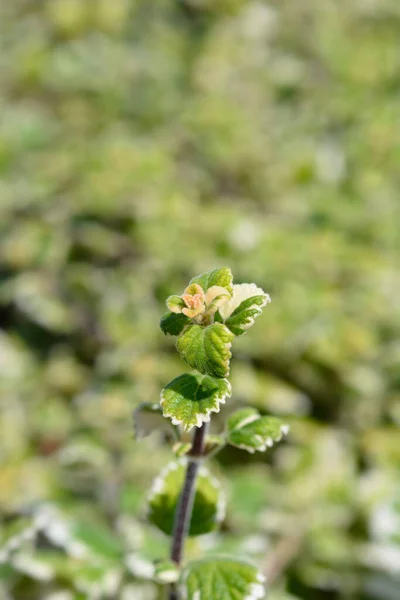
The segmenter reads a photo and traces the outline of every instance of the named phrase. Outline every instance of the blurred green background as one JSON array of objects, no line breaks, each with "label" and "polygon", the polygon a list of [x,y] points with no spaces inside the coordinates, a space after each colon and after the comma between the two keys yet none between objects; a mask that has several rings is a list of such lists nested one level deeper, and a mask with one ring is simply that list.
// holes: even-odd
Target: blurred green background
[{"label": "blurred green background", "polygon": [[0,510],[1,514],[0,595],[3,600],[157,600],[163,592],[146,579],[153,559],[166,557],[168,540],[146,525],[143,512],[150,481],[173,456],[161,435],[137,444],[133,439],[132,410],[141,401],[157,401],[161,387],[186,368],[157,326],[168,294],[181,292],[192,275],[223,265],[231,266],[236,282],[256,281],[274,300],[248,335],[235,342],[232,372],[233,398],[213,422],[218,432],[231,408],[249,404],[266,413],[285,417],[291,425],[289,440],[266,454],[253,457],[236,450],[223,451],[211,468],[223,481],[230,504],[222,533],[200,538],[188,545],[188,555],[220,550],[252,557],[271,578],[270,600],[398,600],[400,596],[400,260],[400,107],[400,2],[391,0],[0,0]]}]

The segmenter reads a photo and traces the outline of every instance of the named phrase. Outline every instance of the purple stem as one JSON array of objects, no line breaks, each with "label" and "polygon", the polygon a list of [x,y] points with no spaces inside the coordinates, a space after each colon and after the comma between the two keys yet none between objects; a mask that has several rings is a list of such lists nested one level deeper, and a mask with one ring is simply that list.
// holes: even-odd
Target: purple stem
[{"label": "purple stem", "polygon": [[[204,422],[200,428],[196,428],[193,439],[192,448],[190,452],[189,457],[183,488],[180,497],[176,512],[170,558],[174,562],[179,566],[181,564],[184,548],[185,541],[189,530],[192,514],[195,492],[195,487],[199,464],[199,458],[203,456],[204,452],[207,428],[207,424]],[[173,584],[170,589],[169,600],[179,600],[179,594],[176,585]],[[190,457],[193,457],[192,461]]]}]

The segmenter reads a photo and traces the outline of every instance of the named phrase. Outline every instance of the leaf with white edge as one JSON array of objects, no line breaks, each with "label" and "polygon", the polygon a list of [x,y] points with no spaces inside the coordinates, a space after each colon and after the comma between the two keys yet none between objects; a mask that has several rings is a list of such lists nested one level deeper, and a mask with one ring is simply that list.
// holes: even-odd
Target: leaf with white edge
[{"label": "leaf with white edge", "polygon": [[262,313],[262,308],[266,306],[271,300],[268,294],[254,284],[241,284],[234,285],[232,299],[219,307],[219,312],[227,327],[237,336],[243,335],[254,323],[256,317]]},{"label": "leaf with white edge", "polygon": [[226,557],[210,556],[208,558],[190,563],[183,572],[181,580],[182,584],[183,597],[187,600],[257,600],[265,597],[264,577],[255,566],[247,562]]},{"label": "leaf with white edge", "polygon": [[[148,501],[148,520],[167,535],[172,535],[177,503],[178,503],[186,472],[186,460],[182,459],[177,462],[170,463],[155,480],[150,491]],[[200,467],[196,483],[192,517],[190,526],[189,535],[194,536],[205,534],[214,530],[218,523],[222,521],[225,515],[225,497],[219,483],[209,472],[205,467]]]},{"label": "leaf with white edge", "polygon": [[228,443],[239,448],[246,450],[250,453],[257,451],[265,451],[268,447],[272,447],[274,443],[278,442],[282,439],[283,435],[287,435],[289,431],[289,426],[283,423],[279,418],[267,416],[261,416],[257,410],[250,408],[237,411],[229,417],[227,424],[227,439]]},{"label": "leaf with white edge", "polygon": [[0,542],[0,564],[10,560],[11,555],[22,548],[26,545],[30,546],[32,542],[37,536],[39,528],[32,517],[21,517],[17,519],[14,519],[8,524],[2,527]]},{"label": "leaf with white edge", "polygon": [[137,578],[151,580],[155,578],[155,567],[153,563],[147,559],[135,553],[130,553],[125,556],[125,565],[130,573]]},{"label": "leaf with white edge", "polygon": [[[241,283],[233,285],[233,293],[231,299],[218,309],[223,321],[236,317],[239,326],[242,319],[244,323],[240,335],[253,325],[255,317],[262,313],[261,309],[271,301],[271,297],[254,283]],[[237,317],[241,315],[241,320]]]},{"label": "leaf with white edge", "polygon": [[167,307],[172,313],[177,314],[181,313],[182,309],[186,307],[186,305],[184,301],[180,296],[174,295],[167,298],[166,303]]},{"label": "leaf with white edge", "polygon": [[158,562],[155,566],[154,578],[161,584],[166,584],[173,583],[177,582],[180,576],[180,572],[178,567],[174,562],[165,560],[167,561]]},{"label": "leaf with white edge", "polygon": [[163,316],[160,321],[160,327],[165,335],[179,335],[187,325],[191,322],[189,318],[185,315],[181,313],[177,314],[170,312],[166,312]]},{"label": "leaf with white edge", "polygon": [[262,309],[267,303],[267,296],[254,296],[242,302],[239,306],[225,322],[227,327],[237,336],[245,334],[250,327],[254,324],[256,317],[262,314]]},{"label": "leaf with white edge", "polygon": [[221,267],[208,272],[203,273],[191,279],[190,284],[195,283],[201,286],[205,293],[211,286],[218,286],[223,288],[227,290],[231,296],[232,292],[232,275],[231,271],[229,267]]},{"label": "leaf with white edge", "polygon": [[145,437],[156,431],[168,433],[173,433],[175,437],[178,437],[178,433],[177,428],[173,426],[169,420],[165,419],[162,409],[159,403],[150,403],[144,402],[137,406],[133,413],[135,438],[138,439]]},{"label": "leaf with white edge", "polygon": [[187,327],[178,338],[176,346],[183,360],[190,366],[196,369],[201,373],[220,378],[226,378],[229,374],[229,364],[231,356],[230,348],[235,335],[224,325],[219,323],[215,323],[207,327],[193,324]]},{"label": "leaf with white edge", "polygon": [[200,427],[202,423],[210,421],[211,412],[219,412],[220,408],[220,404],[224,404],[227,397],[231,397],[231,386],[228,380],[224,379],[218,379],[195,372],[191,372],[179,376],[164,387],[161,393],[160,403],[163,410],[164,417],[169,417],[174,425],[182,425],[185,430],[189,430],[194,426]]}]

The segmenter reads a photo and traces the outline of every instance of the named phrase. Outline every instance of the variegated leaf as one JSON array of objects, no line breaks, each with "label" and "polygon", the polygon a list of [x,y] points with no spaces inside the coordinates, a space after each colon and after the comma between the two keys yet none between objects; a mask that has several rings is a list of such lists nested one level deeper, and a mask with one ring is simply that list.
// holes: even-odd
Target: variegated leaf
[{"label": "variegated leaf", "polygon": [[226,398],[231,396],[231,386],[227,379],[218,379],[195,372],[190,372],[177,377],[164,387],[161,393],[160,403],[162,407],[164,416],[171,418],[173,424],[178,425],[182,425],[184,429],[188,430],[195,426],[200,427],[203,422],[209,422],[211,412],[219,412],[221,404],[225,403]]},{"label": "variegated leaf", "polygon": [[255,566],[247,562],[225,557],[211,556],[201,560],[189,563],[182,575],[182,585],[183,597],[187,600],[258,600],[265,597],[264,577]]},{"label": "variegated leaf", "polygon": [[289,426],[283,423],[279,418],[267,416],[261,416],[256,409],[248,408],[237,411],[229,417],[227,424],[227,441],[232,445],[252,453],[256,451],[264,451],[275,443],[280,441],[289,431]]},{"label": "variegated leaf", "polygon": [[155,567],[154,576],[155,580],[162,584],[167,584],[177,582],[179,578],[180,574],[179,569],[175,563],[169,560],[166,560],[161,562],[156,563]]},{"label": "variegated leaf", "polygon": [[190,284],[194,283],[200,285],[205,292],[213,286],[218,286],[223,288],[227,290],[232,295],[232,274],[230,268],[226,267],[221,267],[208,272],[203,273],[191,279]]},{"label": "variegated leaf", "polygon": [[229,376],[229,366],[231,355],[230,348],[234,336],[230,330],[224,325],[219,323],[215,323],[207,327],[194,324],[187,327],[180,336],[177,341],[177,348],[182,358],[188,365],[204,374],[210,375],[214,377],[223,378]]},{"label": "variegated leaf", "polygon": [[[173,530],[176,508],[184,481],[186,470],[186,460],[182,459],[178,462],[170,463],[167,467],[154,482],[148,498],[148,520],[167,535],[171,535]],[[212,532],[225,515],[225,497],[219,483],[209,472],[205,467],[201,467],[196,482],[196,488],[191,522],[189,532],[190,537]]]},{"label": "variegated leaf", "polygon": [[254,284],[240,284],[233,287],[233,294],[231,300],[221,306],[219,310],[221,316],[225,322],[226,326],[237,336],[243,335],[254,323],[256,317],[262,313],[262,309],[266,304],[270,302],[270,296]]}]

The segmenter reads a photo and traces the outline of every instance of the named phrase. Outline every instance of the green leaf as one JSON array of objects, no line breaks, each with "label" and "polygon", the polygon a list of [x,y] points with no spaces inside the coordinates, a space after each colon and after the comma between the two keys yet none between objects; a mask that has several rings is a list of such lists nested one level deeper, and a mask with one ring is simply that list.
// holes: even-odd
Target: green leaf
[{"label": "green leaf", "polygon": [[175,314],[179,314],[183,311],[181,310],[186,307],[186,305],[184,301],[181,297],[177,295],[172,295],[174,296],[169,296],[166,301],[167,308],[173,313]]},{"label": "green leaf", "polygon": [[[178,462],[170,463],[167,467],[155,480],[149,495],[148,504],[148,520],[166,534],[171,535],[173,530],[176,508],[184,481],[186,470],[186,463],[184,459]],[[219,483],[209,472],[205,467],[201,467],[196,482],[196,489],[192,516],[189,533],[190,537],[212,532],[225,515],[225,498]]]},{"label": "green leaf", "polygon": [[221,404],[225,403],[226,397],[231,397],[231,386],[228,380],[224,379],[217,379],[195,372],[190,372],[177,377],[164,387],[161,393],[160,403],[163,410],[164,417],[169,417],[174,425],[182,425],[187,431],[194,426],[200,427],[202,423],[210,421],[210,413],[215,412],[219,412]]},{"label": "green leaf", "polygon": [[256,317],[262,314],[262,308],[269,302],[269,296],[265,295],[252,296],[241,302],[241,304],[236,308],[225,322],[226,326],[237,336],[243,335],[254,323]]},{"label": "green leaf", "polygon": [[177,582],[179,578],[180,574],[179,568],[177,566],[174,562],[167,560],[155,564],[155,568],[154,577],[159,583],[165,584]]},{"label": "green leaf", "polygon": [[193,445],[189,442],[178,442],[173,446],[172,450],[176,457],[180,458],[184,456],[189,453]]},{"label": "green leaf", "polygon": [[94,522],[90,523],[86,521],[79,521],[74,525],[72,533],[74,538],[83,543],[96,555],[111,559],[118,559],[120,560],[123,554],[123,548],[120,539],[114,533],[99,522]]},{"label": "green leaf", "polygon": [[219,378],[226,378],[229,374],[229,364],[231,356],[230,348],[234,336],[225,325],[219,323],[215,323],[207,327],[203,327],[195,324],[187,327],[180,336],[177,341],[177,348],[182,358],[188,365],[204,374]]},{"label": "green leaf", "polygon": [[176,438],[177,436],[177,429],[173,426],[169,420],[165,419],[162,409],[159,403],[151,403],[145,402],[138,405],[133,414],[134,420],[134,431],[136,439],[140,439],[149,435],[155,431],[170,433],[173,433]]},{"label": "green leaf", "polygon": [[190,563],[184,571],[182,577],[183,596],[188,600],[257,600],[265,597],[264,577],[253,564],[225,557],[211,557]]},{"label": "green leaf", "polygon": [[160,321],[160,327],[165,335],[179,335],[187,325],[191,322],[189,318],[185,315],[181,313],[177,314],[170,312],[166,312],[163,316]]},{"label": "green leaf", "polygon": [[289,426],[283,423],[279,418],[266,416],[261,416],[257,410],[250,408],[237,411],[229,417],[227,424],[227,441],[232,445],[246,450],[250,453],[257,451],[264,451],[275,443],[281,440],[283,435],[287,434],[289,430]]},{"label": "green leaf", "polygon": [[231,295],[233,290],[232,281],[232,274],[230,268],[226,267],[222,267],[199,275],[190,280],[190,284],[196,283],[201,286],[205,293],[211,286],[219,286],[225,288]]}]

